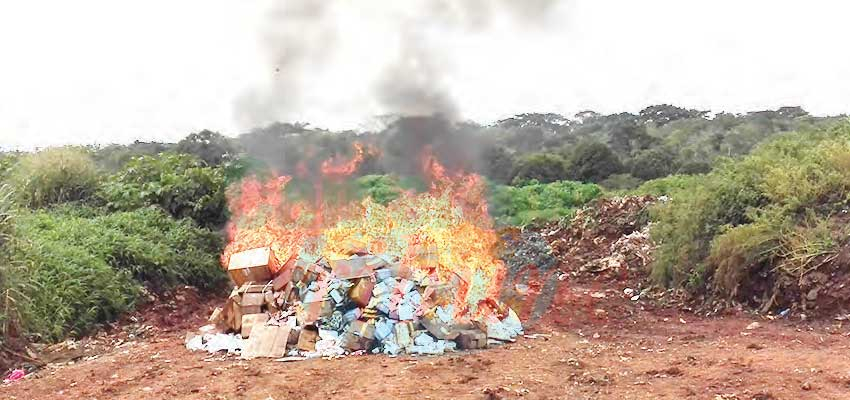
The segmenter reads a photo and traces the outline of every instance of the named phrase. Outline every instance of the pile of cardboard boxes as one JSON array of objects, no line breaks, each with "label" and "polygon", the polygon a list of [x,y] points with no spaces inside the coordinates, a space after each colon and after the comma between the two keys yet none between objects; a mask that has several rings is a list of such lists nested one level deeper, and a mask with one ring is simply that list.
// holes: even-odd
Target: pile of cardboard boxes
[{"label": "pile of cardboard boxes", "polygon": [[507,307],[498,314],[474,320],[455,312],[456,293],[461,281],[443,282],[421,271],[405,268],[397,258],[354,251],[346,259],[328,260],[321,258],[311,261],[294,257],[280,264],[271,249],[266,247],[245,251],[231,256],[228,271],[235,286],[225,305],[212,313],[210,321],[218,330],[241,335],[241,353],[244,358],[265,357],[334,357],[352,353],[419,354],[437,354],[458,349],[479,349],[495,343],[511,341],[522,332],[522,326],[516,314]]}]

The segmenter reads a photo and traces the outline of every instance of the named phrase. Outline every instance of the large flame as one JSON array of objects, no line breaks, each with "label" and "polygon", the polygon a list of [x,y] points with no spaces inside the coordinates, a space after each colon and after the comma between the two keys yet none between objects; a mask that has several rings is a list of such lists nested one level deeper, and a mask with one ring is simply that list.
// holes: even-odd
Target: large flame
[{"label": "large flame", "polygon": [[429,190],[424,193],[407,192],[385,206],[368,199],[360,201],[345,201],[340,198],[328,199],[323,197],[325,185],[341,185],[344,178],[353,174],[364,159],[365,147],[356,143],[353,157],[348,161],[337,156],[322,163],[322,176],[313,179],[314,199],[289,200],[283,193],[292,180],[290,176],[275,176],[264,181],[254,177],[248,177],[228,191],[228,201],[232,216],[228,229],[229,242],[220,259],[226,267],[232,254],[253,248],[270,246],[277,257],[277,264],[282,265],[294,257],[338,259],[349,258],[353,242],[370,253],[397,256],[404,265],[422,276],[428,276],[457,285],[456,312],[478,314],[491,310],[505,274],[505,265],[495,255],[497,237],[487,210],[484,183],[480,176],[459,171],[449,172],[426,148],[421,157],[424,175],[429,182]]}]

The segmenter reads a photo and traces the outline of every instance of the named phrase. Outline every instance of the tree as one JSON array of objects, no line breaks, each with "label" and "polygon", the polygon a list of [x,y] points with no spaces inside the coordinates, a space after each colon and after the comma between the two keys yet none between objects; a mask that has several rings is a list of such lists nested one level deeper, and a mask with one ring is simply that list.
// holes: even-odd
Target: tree
[{"label": "tree", "polygon": [[600,182],[612,174],[618,173],[623,170],[623,165],[615,153],[605,144],[594,141],[585,141],[578,144],[572,151],[566,163],[566,170],[567,176],[571,179],[584,182]]},{"label": "tree", "polygon": [[493,146],[484,152],[484,174],[492,180],[498,183],[507,184],[513,178],[512,174],[514,170],[514,159],[511,153],[503,146]]},{"label": "tree", "polygon": [[648,134],[644,125],[640,124],[635,120],[625,120],[614,125],[610,131],[609,138],[610,148],[622,157],[627,157],[636,151],[646,149],[655,144],[658,140]]},{"label": "tree", "polygon": [[640,111],[639,115],[642,122],[645,123],[653,123],[657,126],[662,126],[674,121],[682,119],[695,118],[704,118],[708,111],[701,111],[693,109],[687,109],[667,104],[648,106]]},{"label": "tree", "polygon": [[801,107],[797,106],[787,106],[777,109],[777,114],[783,117],[788,118],[795,118],[807,116],[810,114]]},{"label": "tree", "polygon": [[536,153],[521,158],[517,163],[513,175],[513,182],[516,183],[526,182],[532,179],[542,183],[547,183],[566,179],[567,177],[564,165],[564,160],[561,156],[551,153]]},{"label": "tree", "polygon": [[211,166],[216,166],[221,164],[227,160],[233,158],[238,152],[236,147],[230,138],[225,137],[219,133],[207,130],[202,131],[190,134],[180,141],[177,145],[177,151],[181,153],[191,154],[196,156]]},{"label": "tree", "polygon": [[677,172],[678,174],[693,175],[707,173],[711,171],[711,166],[709,163],[701,161],[689,161],[682,164]]},{"label": "tree", "polygon": [[654,148],[642,151],[635,156],[631,162],[631,175],[640,179],[648,180],[666,176],[676,171],[677,167],[675,164],[675,155],[671,152],[662,148]]},{"label": "tree", "polygon": [[172,143],[149,142],[137,141],[126,145],[114,144],[108,145],[95,151],[93,156],[99,167],[107,171],[116,171],[122,167],[129,161],[135,157],[145,155],[156,155],[163,152],[175,150],[176,145]]}]

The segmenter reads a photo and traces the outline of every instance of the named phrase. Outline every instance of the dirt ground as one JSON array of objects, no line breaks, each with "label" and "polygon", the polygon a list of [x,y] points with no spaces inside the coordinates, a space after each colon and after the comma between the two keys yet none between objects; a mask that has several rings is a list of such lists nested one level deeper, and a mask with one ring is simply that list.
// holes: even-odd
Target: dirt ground
[{"label": "dirt ground", "polygon": [[188,315],[171,305],[145,311],[111,334],[79,343],[84,349],[75,361],[51,364],[19,382],[0,387],[0,399],[325,399],[329,398],[412,399],[656,399],[835,399],[850,398],[850,358],[848,352],[850,328],[830,321],[813,323],[788,320],[765,320],[745,314],[708,319],[632,301],[618,288],[573,288],[548,311],[549,317],[526,330],[529,335],[511,344],[480,351],[421,357],[354,356],[335,360],[313,360],[287,363],[268,360],[250,360],[188,352],[183,346],[184,333],[201,325],[209,309],[221,300],[183,299],[198,304]]}]

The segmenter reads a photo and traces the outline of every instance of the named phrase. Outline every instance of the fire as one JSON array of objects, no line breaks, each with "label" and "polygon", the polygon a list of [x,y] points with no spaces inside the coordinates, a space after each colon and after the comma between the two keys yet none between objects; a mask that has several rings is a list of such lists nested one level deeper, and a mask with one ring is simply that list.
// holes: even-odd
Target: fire
[{"label": "fire", "polygon": [[342,185],[342,179],[353,174],[371,150],[360,144],[355,144],[352,158],[332,157],[321,164],[322,177],[317,177],[313,183],[314,199],[290,200],[285,194],[288,184],[293,180],[288,176],[275,176],[264,181],[254,177],[247,178],[228,191],[228,201],[232,215],[228,230],[228,243],[221,257],[222,265],[226,267],[232,254],[253,248],[269,246],[275,252],[279,266],[296,256],[314,260],[323,257],[330,260],[346,259],[352,255],[352,247],[362,247],[362,251],[393,256],[420,277],[453,284],[458,288],[455,303],[456,314],[468,313],[474,315],[494,311],[501,283],[505,275],[505,264],[494,255],[498,239],[487,211],[484,182],[480,176],[460,171],[448,171],[427,148],[422,157],[423,175],[429,182],[430,189],[424,193],[407,192],[387,205],[381,205],[368,198],[361,201],[348,201],[342,198],[330,199],[324,197],[325,186]]},{"label": "fire", "polygon": [[[355,154],[351,159],[346,161],[340,157],[333,157],[326,160],[321,164],[321,171],[324,176],[337,179],[346,177],[352,175],[363,161],[365,157],[366,152],[363,145],[356,141],[353,146]],[[370,153],[372,152],[370,147]]]}]

